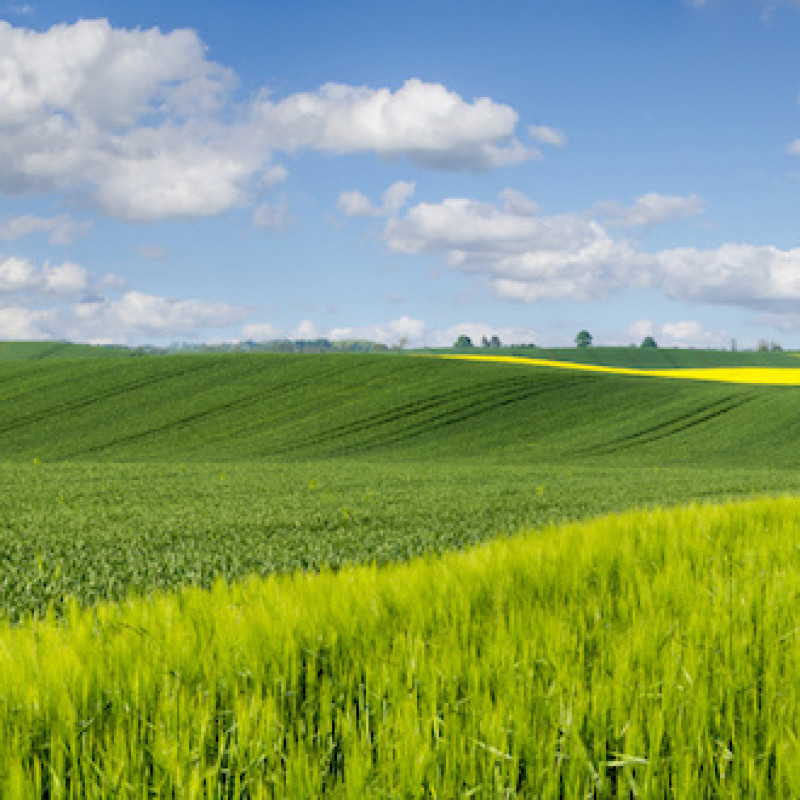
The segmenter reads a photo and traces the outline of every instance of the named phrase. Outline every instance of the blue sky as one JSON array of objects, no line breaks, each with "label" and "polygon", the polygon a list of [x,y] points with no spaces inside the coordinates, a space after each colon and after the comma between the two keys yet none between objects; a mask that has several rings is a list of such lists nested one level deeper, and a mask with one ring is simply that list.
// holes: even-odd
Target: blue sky
[{"label": "blue sky", "polygon": [[571,343],[578,329],[589,328],[598,344],[629,344],[653,334],[661,345],[755,347],[761,339],[800,348],[800,2],[752,0],[556,0],[533,2],[276,3],[226,2],[0,2],[0,338],[136,343],[318,337],[363,338],[412,345],[449,345],[460,333],[554,346]]}]

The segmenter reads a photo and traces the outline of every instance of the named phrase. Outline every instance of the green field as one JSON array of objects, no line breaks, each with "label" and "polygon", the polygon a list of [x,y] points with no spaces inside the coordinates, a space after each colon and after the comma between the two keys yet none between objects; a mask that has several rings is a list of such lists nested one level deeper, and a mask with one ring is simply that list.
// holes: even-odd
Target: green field
[{"label": "green field", "polygon": [[68,342],[38,341],[25,342],[17,341],[5,341],[0,343],[0,361],[12,360],[17,361],[35,361],[57,359],[74,359],[115,357],[132,355],[135,351],[125,347],[97,346],[77,344]]},{"label": "green field", "polygon": [[[26,710],[27,677],[0,694],[0,730],[16,765],[0,772],[6,787],[69,785],[73,796],[140,796],[215,785],[223,796],[311,796],[319,792],[347,796],[494,796],[503,791],[529,796],[596,787],[596,796],[630,796],[630,780],[659,796],[661,775],[686,788],[701,769],[709,780],[697,797],[725,791],[719,771],[728,769],[718,715],[731,714],[735,732],[744,708],[698,694],[692,701],[716,721],[698,729],[698,716],[662,716],[662,729],[700,737],[681,769],[651,775],[636,761],[612,767],[621,751],[635,759],[652,758],[653,706],[640,706],[630,741],[599,740],[628,696],[605,688],[580,730],[564,770],[554,772],[552,743],[566,734],[549,709],[542,719],[550,737],[537,755],[538,728],[525,728],[517,745],[494,735],[508,728],[500,683],[464,717],[452,717],[450,686],[513,678],[481,651],[516,664],[526,636],[526,670],[567,670],[565,652],[536,651],[547,630],[538,610],[517,597],[505,610],[508,638],[482,639],[497,618],[493,572],[480,573],[484,550],[408,566],[418,587],[446,566],[458,585],[463,565],[465,615],[438,644],[425,644],[453,589],[419,588],[423,609],[398,598],[372,628],[347,604],[352,581],[407,581],[400,561],[455,551],[529,529],[630,509],[796,492],[800,486],[800,388],[738,385],[560,371],[517,364],[455,362],[421,355],[197,355],[160,357],[5,359],[0,367],[0,601],[13,641],[34,660],[26,674],[43,676],[71,648],[103,647],[107,637],[95,603],[137,596],[134,605],[104,606],[127,656],[107,653],[86,674],[76,654],[74,683],[44,682],[52,693]],[[391,722],[364,740],[355,693],[366,691],[371,668],[359,647],[400,647],[399,641],[380,644],[379,627],[396,622],[405,646],[451,649],[462,634],[479,649],[450,673],[415,706],[398,688],[395,672],[375,689]],[[265,620],[258,600],[241,653],[227,662],[213,647],[228,623],[209,609],[248,606],[250,594],[291,586],[282,608],[305,608],[320,594],[305,577],[262,579],[256,576],[327,570],[324,592],[345,598],[330,629],[312,614],[302,636]],[[678,515],[681,549],[713,523],[746,548],[763,538],[755,560],[776,571],[800,545],[794,506],[762,506],[758,512],[698,511],[695,517]],[[599,586],[629,573],[663,586],[690,578],[628,561],[615,532],[631,525],[612,520],[583,534],[550,528],[544,536],[555,560],[576,557],[584,534],[607,553],[609,574],[576,558],[573,580]],[[562,623],[564,642],[584,653],[593,595],[557,591],[520,555],[519,579]],[[758,667],[747,660],[791,615],[790,594],[783,594],[768,631],[755,622],[735,641],[742,672],[711,672],[697,642],[722,635],[696,626],[685,642],[687,659],[727,681],[723,691],[742,692]],[[755,788],[781,795],[800,761],[784,744],[780,727],[747,728]],[[648,622],[649,605],[633,621],[639,656],[623,644],[632,629],[618,628],[636,687],[647,668],[668,669],[651,652],[667,617]],[[161,639],[139,618],[174,602],[171,633],[183,642],[178,667],[169,648],[147,649],[156,673],[137,672],[135,643]],[[309,659],[307,635],[359,643],[336,677]],[[724,552],[701,533],[693,570],[706,558],[712,594]],[[562,691],[593,705],[594,655],[581,680],[573,674]],[[800,691],[800,671],[778,659],[781,691]],[[675,591],[675,618],[693,619],[687,590]],[[727,366],[698,350],[683,366]],[[134,703],[122,668],[141,678],[142,696]],[[551,686],[534,679],[522,693],[528,704]],[[181,617],[185,603],[214,620],[207,625]],[[421,747],[421,770],[404,772],[401,762]],[[787,354],[752,354],[798,365],[798,358]],[[743,776],[746,762],[734,758],[727,775]],[[141,786],[130,777],[143,764],[151,765]],[[581,741],[597,776],[575,755]],[[781,537],[770,537],[770,515],[778,515]],[[33,650],[20,644],[28,634],[43,637]],[[681,760],[688,744],[675,745],[668,758]],[[306,700],[286,707],[281,691]],[[542,784],[532,782],[546,762],[551,764]],[[201,587],[192,594],[173,594],[188,583]],[[348,724],[355,738],[336,739]],[[193,658],[199,671],[183,679]],[[621,661],[602,666],[619,675]],[[361,779],[345,765],[361,763]],[[358,602],[370,603],[371,582]],[[404,724],[411,739],[395,738]],[[164,734],[150,741],[150,725]]]},{"label": "green field", "polygon": [[88,609],[68,606],[65,625],[51,619],[17,628],[0,627],[1,743],[0,785],[4,797],[547,797],[796,797],[800,791],[800,643],[796,614],[800,583],[800,503],[795,499],[627,515],[500,540],[463,553],[379,569],[372,567],[225,584]]},{"label": "green field", "polygon": [[549,348],[543,347],[512,347],[486,348],[480,347],[418,351],[424,353],[448,354],[452,353],[482,355],[516,355],[529,358],[536,358],[613,367],[625,367],[645,369],[736,367],[798,367],[798,354],[792,351],[710,350],[678,348],[594,347]]}]

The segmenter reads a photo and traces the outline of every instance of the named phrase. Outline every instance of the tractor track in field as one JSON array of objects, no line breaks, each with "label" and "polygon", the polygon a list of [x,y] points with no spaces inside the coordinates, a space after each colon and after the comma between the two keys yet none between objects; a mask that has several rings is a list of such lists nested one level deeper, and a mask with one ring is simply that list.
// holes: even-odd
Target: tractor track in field
[{"label": "tractor track in field", "polygon": [[667,439],[707,423],[741,407],[754,399],[745,395],[729,395],[698,407],[692,411],[663,421],[658,424],[612,440],[602,444],[596,445],[577,451],[578,455],[605,455]]}]

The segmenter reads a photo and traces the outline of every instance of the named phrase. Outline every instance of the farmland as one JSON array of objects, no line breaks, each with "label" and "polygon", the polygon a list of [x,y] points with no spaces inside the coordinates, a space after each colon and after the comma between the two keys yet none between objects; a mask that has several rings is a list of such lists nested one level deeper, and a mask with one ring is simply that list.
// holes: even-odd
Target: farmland
[{"label": "farmland", "polygon": [[[579,521],[611,512],[797,492],[800,387],[714,383],[580,372],[514,363],[479,363],[394,355],[273,356],[252,354],[111,358],[7,358],[0,369],[0,605],[7,620],[0,635],[6,716],[0,715],[7,767],[0,775],[8,796],[69,786],[75,797],[224,790],[226,796],[423,796],[424,792],[555,796],[593,789],[598,796],[696,786],[697,796],[726,792],[731,780],[756,792],[793,794],[798,757],[783,733],[792,728],[799,681],[792,621],[799,510],[792,499]],[[785,714],[774,705],[774,692],[786,699]]]}]

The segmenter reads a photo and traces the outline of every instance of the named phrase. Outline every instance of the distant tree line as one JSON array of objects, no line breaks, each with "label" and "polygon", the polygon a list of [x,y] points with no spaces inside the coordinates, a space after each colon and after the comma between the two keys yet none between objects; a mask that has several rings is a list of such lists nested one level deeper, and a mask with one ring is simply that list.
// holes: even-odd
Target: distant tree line
[{"label": "distant tree line", "polygon": [[[480,347],[485,348],[500,348],[505,347],[497,335],[493,335],[489,338],[482,336]],[[453,346],[454,349],[470,349],[476,346],[473,342],[471,337],[467,335],[459,335]],[[538,346],[533,343],[521,343],[517,344],[504,345],[507,347],[519,349],[524,348],[535,348]]]},{"label": "distant tree line", "polygon": [[135,349],[136,353],[149,354],[258,352],[271,353],[359,353],[384,352],[393,349],[403,349],[404,341],[391,348],[385,344],[368,340],[330,340],[326,338],[292,340],[288,339],[279,339],[260,342],[249,340],[241,342],[211,344],[203,343],[175,342],[166,347],[147,345]]}]

